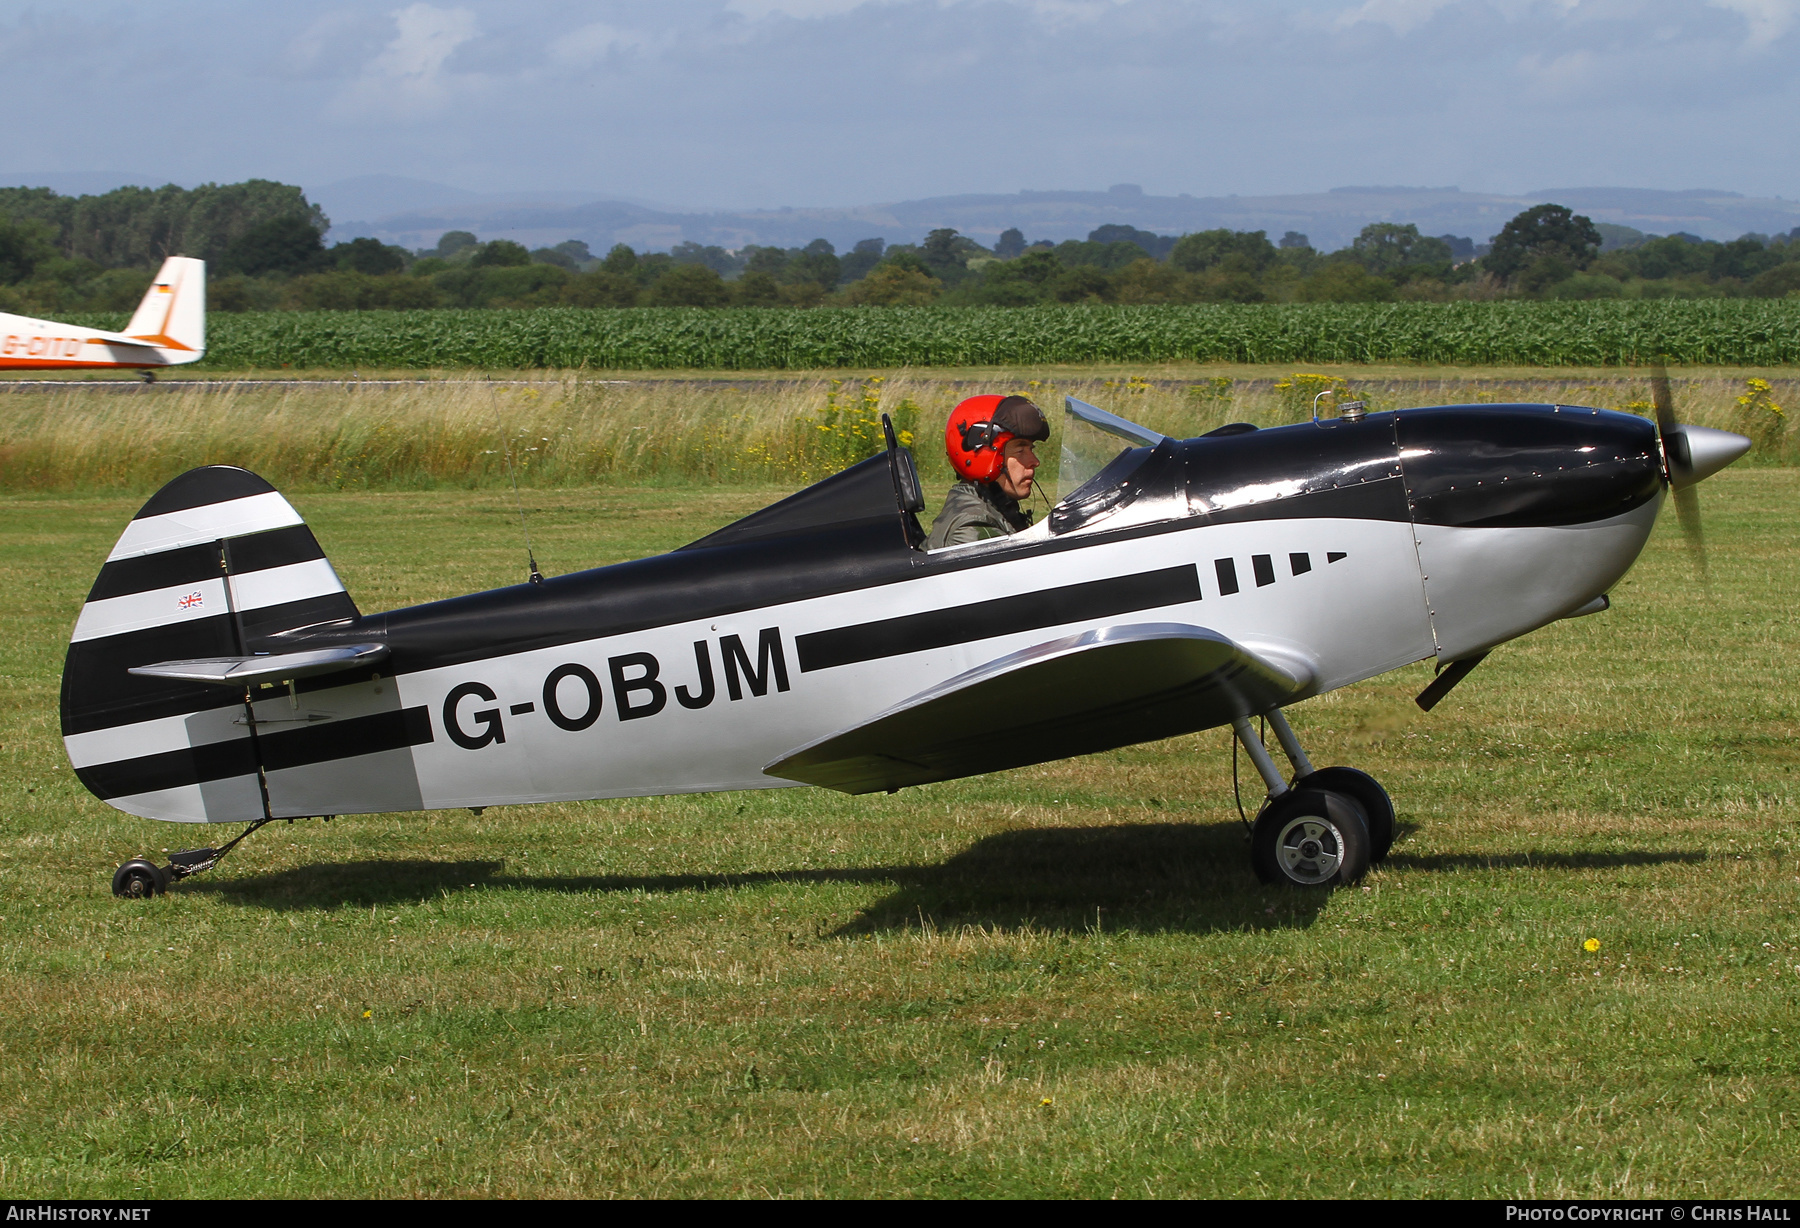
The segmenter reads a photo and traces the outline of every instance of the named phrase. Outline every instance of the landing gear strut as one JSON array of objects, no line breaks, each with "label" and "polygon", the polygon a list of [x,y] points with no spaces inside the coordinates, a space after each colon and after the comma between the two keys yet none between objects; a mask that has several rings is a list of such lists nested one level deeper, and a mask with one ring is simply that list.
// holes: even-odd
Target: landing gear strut
[{"label": "landing gear strut", "polygon": [[1273,709],[1266,717],[1296,775],[1290,784],[1246,716],[1231,722],[1236,735],[1267,786],[1268,796],[1252,828],[1252,862],[1263,882],[1302,887],[1353,884],[1369,867],[1385,858],[1394,838],[1394,812],[1386,791],[1368,774],[1346,766],[1314,769],[1281,711]]},{"label": "landing gear strut", "polygon": [[172,882],[198,874],[215,867],[236,845],[263,826],[275,820],[265,818],[254,822],[235,838],[218,848],[205,848],[171,854],[169,867],[160,867],[148,859],[134,858],[120,866],[113,877],[113,891],[116,897],[127,899],[146,899],[166,892]]}]

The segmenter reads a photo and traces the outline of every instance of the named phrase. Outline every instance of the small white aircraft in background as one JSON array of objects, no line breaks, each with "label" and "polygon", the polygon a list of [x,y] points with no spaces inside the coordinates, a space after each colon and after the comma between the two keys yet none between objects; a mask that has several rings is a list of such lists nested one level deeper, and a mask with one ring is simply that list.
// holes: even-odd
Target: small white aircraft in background
[{"label": "small white aircraft in background", "polygon": [[122,334],[0,312],[0,369],[27,369],[42,370],[110,368],[143,369],[146,382],[154,381],[154,369],[196,362],[205,354],[205,264],[201,259],[174,257],[167,258]]}]

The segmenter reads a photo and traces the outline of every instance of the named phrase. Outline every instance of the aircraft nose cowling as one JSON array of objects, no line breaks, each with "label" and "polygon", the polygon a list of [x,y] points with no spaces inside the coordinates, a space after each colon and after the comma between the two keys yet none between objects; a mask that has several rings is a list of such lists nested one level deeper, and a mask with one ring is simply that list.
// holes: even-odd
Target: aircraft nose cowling
[{"label": "aircraft nose cowling", "polygon": [[1716,473],[1744,455],[1753,445],[1753,440],[1736,433],[1706,427],[1684,426],[1679,433],[1685,441],[1685,464],[1671,465],[1671,485],[1677,489],[1693,485]]},{"label": "aircraft nose cowling", "polygon": [[1578,610],[1613,585],[1635,560],[1651,530],[1664,488],[1663,461],[1654,424],[1633,415],[1584,408],[1512,405],[1401,411],[1396,430],[1432,629],[1441,660],[1459,660]]},{"label": "aircraft nose cowling", "polygon": [[1415,523],[1465,527],[1535,527],[1592,523],[1621,515],[1654,499],[1662,490],[1662,460],[1653,423],[1633,415],[1588,408],[1541,405],[1492,405],[1402,411],[1396,416],[1402,468]]}]

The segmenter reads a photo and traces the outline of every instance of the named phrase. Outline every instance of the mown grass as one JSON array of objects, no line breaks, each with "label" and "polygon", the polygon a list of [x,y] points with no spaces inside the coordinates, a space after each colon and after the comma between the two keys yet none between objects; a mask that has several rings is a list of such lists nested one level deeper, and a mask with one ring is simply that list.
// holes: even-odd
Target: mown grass
[{"label": "mown grass", "polygon": [[[572,375],[515,382],[459,379],[400,385],[342,386],[195,385],[124,391],[56,388],[0,394],[0,491],[149,491],[196,463],[243,463],[286,490],[498,488],[510,483],[546,488],[605,483],[805,483],[868,455],[879,446],[881,412],[914,438],[922,471],[935,484],[950,477],[938,442],[953,404],[976,391],[1026,391],[1054,412],[1067,392],[1182,438],[1235,420],[1267,425],[1304,420],[1317,393],[1328,388],[1366,400],[1372,410],[1455,402],[1552,401],[1649,412],[1650,389],[1644,373],[1577,373],[1554,377],[1513,372],[1364,370],[1278,371],[1031,374],[1017,369],[949,376],[917,371],[846,378],[638,380],[610,384]],[[1786,410],[1800,401],[1800,382],[1790,370],[1679,373],[1675,393],[1685,421],[1748,432],[1760,441],[1753,464],[1800,462]],[[1057,449],[1043,449],[1053,480]]]},{"label": "mown grass", "polygon": [[[217,871],[144,905],[111,898],[110,870],[128,855],[210,838],[111,812],[74,783],[55,732],[62,648],[92,574],[139,496],[12,494],[0,499],[0,573],[12,598],[0,677],[0,1181],[20,1196],[426,1195],[1081,1195],[1793,1197],[1800,1068],[1794,1041],[1800,985],[1800,833],[1795,806],[1800,564],[1791,529],[1800,471],[1733,468],[1704,486],[1713,588],[1702,592],[1668,524],[1602,615],[1556,625],[1501,650],[1429,717],[1409,702],[1429,676],[1423,665],[1300,706],[1292,715],[1315,758],[1372,770],[1396,796],[1403,836],[1362,889],[1315,895],[1264,890],[1249,874],[1221,732],[873,799],[803,790],[306,822],[259,832]],[[314,492],[297,500],[365,610],[520,579],[523,561],[509,495],[498,491]],[[667,549],[766,501],[784,488],[741,485],[526,490],[540,561],[555,572]]]}]

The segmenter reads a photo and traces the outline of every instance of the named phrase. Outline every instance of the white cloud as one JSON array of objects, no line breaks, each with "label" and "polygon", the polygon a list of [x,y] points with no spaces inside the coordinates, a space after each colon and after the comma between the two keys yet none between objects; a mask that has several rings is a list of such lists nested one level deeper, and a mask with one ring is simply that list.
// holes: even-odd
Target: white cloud
[{"label": "white cloud", "polygon": [[1452,0],[1366,0],[1362,4],[1338,17],[1336,23],[1339,28],[1348,28],[1357,24],[1370,23],[1387,25],[1397,34],[1404,35],[1426,23],[1441,9],[1447,6]]},{"label": "white cloud", "polygon": [[[903,2],[901,0],[729,0],[725,6],[728,11],[756,20],[778,14],[795,18],[823,18],[843,15],[865,7]],[[1041,19],[1058,26],[1096,19],[1132,2],[1134,0],[997,0],[1013,7],[1026,9]],[[916,6],[925,10],[950,8],[965,4],[968,0],[930,0]]]},{"label": "white cloud", "polygon": [[379,15],[339,9],[320,16],[288,42],[283,59],[285,67],[296,76],[327,77],[356,76],[374,47],[381,45],[391,30],[390,22]]},{"label": "white cloud", "polygon": [[454,82],[444,66],[457,49],[478,36],[475,14],[466,8],[445,9],[421,2],[392,13],[396,36],[369,64],[344,101],[350,109],[376,107],[402,117],[416,117],[440,111],[450,100]]},{"label": "white cloud", "polygon": [[1800,17],[1800,0],[1708,0],[1712,6],[1737,13],[1744,18],[1748,27],[1747,45],[1758,48],[1767,46],[1786,34]]},{"label": "white cloud", "polygon": [[557,39],[550,45],[550,57],[554,62],[567,67],[583,67],[603,59],[614,52],[641,49],[648,42],[643,35],[633,31],[622,30],[604,23],[591,23]]},{"label": "white cloud", "polygon": [[839,15],[882,0],[727,0],[726,10],[754,19],[761,19],[777,14],[798,18],[815,18]]},{"label": "white cloud", "polygon": [[1519,63],[1520,70],[1534,81],[1539,88],[1556,93],[1561,93],[1578,89],[1588,82],[1595,73],[1595,59],[1587,50],[1576,50],[1553,56],[1533,54],[1522,57]]},{"label": "white cloud", "polygon": [[1024,0],[1023,5],[1050,28],[1059,31],[1076,24],[1096,21],[1110,15],[1131,2],[1131,0]]}]

